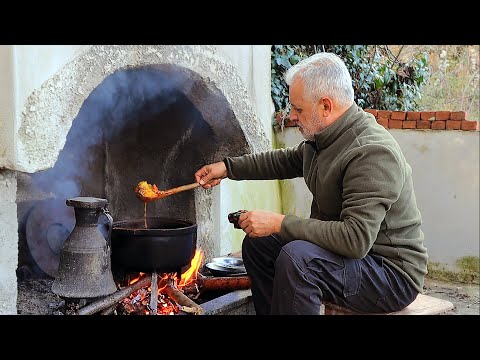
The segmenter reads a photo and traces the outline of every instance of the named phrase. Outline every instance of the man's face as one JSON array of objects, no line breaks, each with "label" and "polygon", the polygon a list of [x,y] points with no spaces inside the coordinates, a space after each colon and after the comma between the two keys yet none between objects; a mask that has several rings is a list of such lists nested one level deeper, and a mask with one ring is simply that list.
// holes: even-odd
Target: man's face
[{"label": "man's face", "polygon": [[321,117],[321,114],[318,110],[318,106],[309,100],[304,98],[303,80],[297,80],[290,86],[289,93],[289,99],[291,106],[290,115],[290,119],[295,122],[303,136],[307,140],[314,141],[314,135],[324,129],[326,125]]}]

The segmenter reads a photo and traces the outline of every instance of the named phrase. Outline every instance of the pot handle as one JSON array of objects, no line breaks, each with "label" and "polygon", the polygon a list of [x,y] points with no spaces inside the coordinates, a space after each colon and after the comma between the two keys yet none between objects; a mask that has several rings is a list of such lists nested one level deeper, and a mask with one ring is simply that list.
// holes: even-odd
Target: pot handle
[{"label": "pot handle", "polygon": [[102,208],[102,210],[103,214],[107,217],[109,222],[108,231],[107,246],[110,247],[111,243],[111,236],[113,225],[113,218],[110,213],[108,209],[105,207],[106,208]]}]

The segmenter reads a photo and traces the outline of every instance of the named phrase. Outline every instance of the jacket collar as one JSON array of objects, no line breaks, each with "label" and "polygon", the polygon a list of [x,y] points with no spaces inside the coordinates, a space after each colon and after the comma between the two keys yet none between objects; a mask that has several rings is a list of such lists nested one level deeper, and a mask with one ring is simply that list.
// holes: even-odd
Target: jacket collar
[{"label": "jacket collar", "polygon": [[343,133],[347,131],[358,118],[358,116],[354,116],[359,112],[360,109],[356,103],[353,103],[338,119],[320,132],[315,135],[315,143],[317,151],[324,149],[328,147],[334,143]]}]

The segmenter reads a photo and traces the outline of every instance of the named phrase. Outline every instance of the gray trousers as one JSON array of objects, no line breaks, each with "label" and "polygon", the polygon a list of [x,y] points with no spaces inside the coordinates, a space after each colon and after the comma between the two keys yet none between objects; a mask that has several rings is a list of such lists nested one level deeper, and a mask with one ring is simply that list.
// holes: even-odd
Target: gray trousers
[{"label": "gray trousers", "polygon": [[368,255],[362,259],[351,259],[334,253],[304,240],[297,240],[286,243],[276,234],[271,236],[256,238],[245,237],[242,246],[242,255],[246,270],[251,279],[252,298],[257,315],[319,315],[322,302],[326,301],[364,313],[383,313],[397,311],[407,306],[414,301],[418,293],[399,272],[388,266],[379,255]]}]

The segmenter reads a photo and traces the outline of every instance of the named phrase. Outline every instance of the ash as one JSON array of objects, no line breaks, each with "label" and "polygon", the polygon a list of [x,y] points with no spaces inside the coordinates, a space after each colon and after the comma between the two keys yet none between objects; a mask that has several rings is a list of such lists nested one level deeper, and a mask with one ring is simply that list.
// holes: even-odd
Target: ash
[{"label": "ash", "polygon": [[18,280],[17,310],[17,314],[22,315],[59,315],[63,314],[59,309],[63,308],[65,304],[65,301],[51,291],[51,287],[54,281],[54,278],[43,278],[41,279],[28,279]]}]

